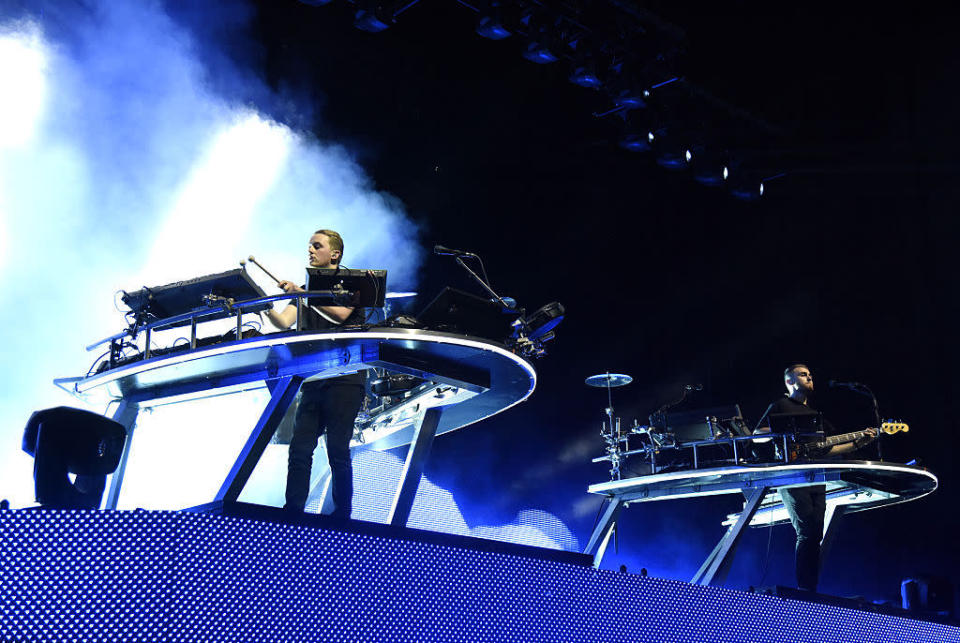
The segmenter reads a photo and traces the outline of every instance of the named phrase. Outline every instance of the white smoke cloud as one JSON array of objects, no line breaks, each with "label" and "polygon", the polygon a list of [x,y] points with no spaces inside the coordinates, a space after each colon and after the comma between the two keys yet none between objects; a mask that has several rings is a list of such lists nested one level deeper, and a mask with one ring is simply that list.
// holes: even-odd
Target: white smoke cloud
[{"label": "white smoke cloud", "polygon": [[[160,1],[94,0],[78,3],[49,0],[31,3],[29,10],[0,9],[0,81],[3,85],[0,148],[0,322],[5,331],[0,347],[0,439],[0,494],[18,506],[32,503],[31,460],[18,450],[22,429],[32,410],[58,404],[82,405],[50,384],[55,377],[83,375],[94,358],[83,347],[124,327],[123,316],[113,308],[114,293],[227,270],[251,252],[282,278],[302,279],[308,237],[318,227],[338,229],[346,239],[346,265],[389,269],[391,287],[406,289],[413,285],[420,256],[416,230],[396,198],[378,192],[345,148],[318,141],[244,102],[248,97],[270,94],[259,79],[244,70],[227,66],[217,47],[169,17]],[[263,401],[234,395],[236,402],[217,410],[216,421],[252,428]],[[205,4],[191,18],[236,25],[250,10],[239,2]],[[193,403],[187,416],[199,435],[215,416],[201,403]],[[169,453],[154,453],[159,459],[173,454],[181,445],[168,445]]]}]

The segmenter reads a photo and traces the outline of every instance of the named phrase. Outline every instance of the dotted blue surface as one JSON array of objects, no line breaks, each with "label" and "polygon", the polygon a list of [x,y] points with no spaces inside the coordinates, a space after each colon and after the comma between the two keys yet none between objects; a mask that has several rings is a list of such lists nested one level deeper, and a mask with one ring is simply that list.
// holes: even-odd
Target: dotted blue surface
[{"label": "dotted blue surface", "polygon": [[960,629],[933,623],[614,572],[537,559],[308,527],[202,514],[164,512],[0,511],[3,566],[0,588],[0,638],[10,641],[549,641],[960,641]]}]

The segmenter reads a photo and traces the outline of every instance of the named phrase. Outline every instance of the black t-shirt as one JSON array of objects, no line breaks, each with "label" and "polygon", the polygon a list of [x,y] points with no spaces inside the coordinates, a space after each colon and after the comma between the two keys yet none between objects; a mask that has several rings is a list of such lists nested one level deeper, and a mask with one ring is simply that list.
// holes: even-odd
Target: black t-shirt
[{"label": "black t-shirt", "polygon": [[[356,307],[344,322],[338,324],[331,321],[308,305],[303,306],[303,323],[302,330],[331,330],[342,327],[361,325],[365,319],[365,309]],[[363,386],[366,379],[366,371],[362,370],[355,373],[337,377],[306,382],[302,385],[302,391],[306,394],[313,394],[332,384],[348,384]]]},{"label": "black t-shirt", "polygon": [[[361,325],[365,319],[365,309],[356,306],[346,320],[339,324],[331,321],[308,305],[304,305],[303,312],[303,325],[302,330],[331,330],[341,327]],[[309,303],[309,297],[305,303]],[[297,305],[295,299],[293,305]],[[306,289],[306,285],[301,287]]]},{"label": "black t-shirt", "polygon": [[[757,428],[769,426],[768,417],[772,414],[813,415],[819,414],[819,412],[808,404],[804,404],[795,400],[790,397],[785,395],[770,404],[757,424]],[[838,433],[833,426],[825,418],[823,421],[823,428],[825,435],[834,435]]]}]

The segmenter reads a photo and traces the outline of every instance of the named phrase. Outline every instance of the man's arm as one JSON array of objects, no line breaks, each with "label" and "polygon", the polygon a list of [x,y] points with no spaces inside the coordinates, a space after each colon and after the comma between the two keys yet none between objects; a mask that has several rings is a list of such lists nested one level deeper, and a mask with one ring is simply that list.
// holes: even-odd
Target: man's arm
[{"label": "man's arm", "polygon": [[266,312],[267,319],[277,328],[281,330],[285,330],[291,327],[296,321],[296,313],[297,309],[296,305],[292,304],[287,306],[279,313],[272,309]]},{"label": "man's arm", "polygon": [[[278,313],[273,310],[267,311],[267,317],[272,324],[282,330],[290,328],[296,321],[297,305],[292,303]],[[353,313],[354,307],[336,306],[313,306],[313,308],[335,323],[343,323]],[[289,281],[282,281],[277,285],[287,293],[296,292],[306,292],[304,289]]]},{"label": "man's arm", "polygon": [[826,454],[828,456],[844,454],[859,450],[876,439],[878,433],[875,428],[869,428],[864,431],[868,434],[857,440],[833,446]]}]

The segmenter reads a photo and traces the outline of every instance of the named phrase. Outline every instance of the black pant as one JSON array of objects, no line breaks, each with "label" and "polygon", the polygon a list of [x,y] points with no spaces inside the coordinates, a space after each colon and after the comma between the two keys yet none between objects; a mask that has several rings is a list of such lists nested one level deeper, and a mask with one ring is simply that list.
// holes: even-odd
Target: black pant
[{"label": "black pant", "polygon": [[293,434],[289,448],[288,469],[286,492],[286,509],[303,511],[308,497],[313,454],[317,446],[320,435],[326,433],[328,459],[331,471],[332,496],[336,507],[334,515],[349,519],[352,508],[353,476],[350,447],[356,417],[364,397],[364,376],[360,374],[304,383],[301,392],[301,399],[295,418]]},{"label": "black pant", "polygon": [[818,584],[820,565],[820,547],[823,534],[826,506],[824,485],[780,489],[780,494],[796,533],[796,554],[795,565],[798,588],[815,592]]}]

